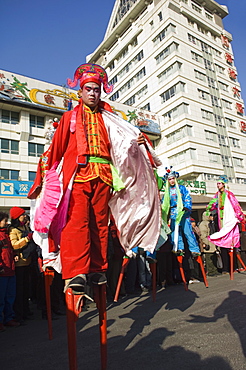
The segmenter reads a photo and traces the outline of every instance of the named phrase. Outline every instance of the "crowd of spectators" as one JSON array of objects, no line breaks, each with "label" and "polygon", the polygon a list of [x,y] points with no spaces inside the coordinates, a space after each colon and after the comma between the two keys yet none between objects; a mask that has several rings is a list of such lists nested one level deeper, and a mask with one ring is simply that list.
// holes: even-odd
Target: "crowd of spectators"
[{"label": "crowd of spectators", "polygon": [[[43,319],[47,319],[45,293],[44,274],[42,268],[42,258],[41,249],[34,242],[32,238],[32,232],[29,225],[29,218],[24,209],[17,207],[12,207],[9,214],[0,211],[0,332],[9,327],[16,327],[26,324],[32,317],[33,313],[30,308],[30,302],[37,305]],[[150,263],[156,263],[157,277],[156,275],[157,288],[164,289],[182,283],[176,256],[172,251],[171,239],[169,238],[157,251],[155,262],[149,260],[144,251],[139,248],[134,248],[134,257],[128,262],[120,292],[120,298],[128,295],[146,293],[152,289],[152,275]],[[224,253],[208,240],[208,236],[216,231],[216,214],[212,213],[208,215],[204,211],[201,221],[197,224],[195,220],[191,218],[192,229],[197,239],[202,255],[207,276],[216,276],[229,273],[229,258],[228,253]],[[117,230],[112,220],[109,226],[107,285],[107,301],[113,301],[123,260],[125,254],[117,236]],[[65,313],[64,306],[65,299],[63,291],[64,285],[61,275],[55,272],[51,288],[51,304],[53,319]],[[191,253],[184,237],[185,252],[183,260],[183,266],[187,282],[191,284],[202,281],[202,277],[198,263]],[[242,258],[245,261],[245,228],[241,230]],[[236,257],[234,270],[242,266],[237,266]],[[11,220],[8,224],[9,215]]]}]

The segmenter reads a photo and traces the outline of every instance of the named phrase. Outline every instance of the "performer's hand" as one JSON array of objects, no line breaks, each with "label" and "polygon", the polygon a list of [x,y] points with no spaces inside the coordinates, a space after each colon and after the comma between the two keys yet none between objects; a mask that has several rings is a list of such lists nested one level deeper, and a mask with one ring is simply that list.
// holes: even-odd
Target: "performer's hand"
[{"label": "performer's hand", "polygon": [[30,239],[31,241],[33,237],[33,233],[31,231],[27,236],[30,242]]},{"label": "performer's hand", "polygon": [[143,134],[141,133],[140,133],[136,140],[138,144],[138,145],[145,144],[146,140]]}]

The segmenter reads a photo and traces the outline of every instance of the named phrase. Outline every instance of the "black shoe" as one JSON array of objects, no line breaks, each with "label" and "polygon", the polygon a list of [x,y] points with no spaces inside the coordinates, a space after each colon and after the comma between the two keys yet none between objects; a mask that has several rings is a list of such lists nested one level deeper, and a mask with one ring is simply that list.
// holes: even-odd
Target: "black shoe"
[{"label": "black shoe", "polygon": [[86,278],[84,274],[80,274],[82,275],[78,275],[71,279],[65,288],[65,291],[68,288],[72,288],[72,290],[81,294],[85,293]]},{"label": "black shoe", "polygon": [[97,272],[99,273],[90,273],[88,276],[88,278],[89,284],[100,285],[106,284],[107,283],[107,279],[105,273],[101,273]]}]

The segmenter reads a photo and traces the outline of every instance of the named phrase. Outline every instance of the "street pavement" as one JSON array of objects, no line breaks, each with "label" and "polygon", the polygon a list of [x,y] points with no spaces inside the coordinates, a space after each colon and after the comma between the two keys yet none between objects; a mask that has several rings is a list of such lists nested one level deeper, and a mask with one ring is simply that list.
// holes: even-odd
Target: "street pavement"
[{"label": "street pavement", "polygon": [[[233,370],[246,370],[246,272],[234,273],[234,280],[230,280],[229,275],[208,278],[210,288],[205,288],[204,283],[189,284],[189,290],[185,291],[183,285],[178,285],[157,291],[155,303],[149,293],[126,297],[115,303],[108,303],[107,311],[108,327],[108,370]],[[41,313],[33,304],[34,319],[28,321],[27,325],[16,328],[9,328],[4,332],[0,333],[0,370],[69,370],[68,360],[66,322],[66,317],[62,316],[57,320],[53,320],[53,340],[48,339],[47,321],[41,319]],[[77,338],[78,370],[100,370],[100,357],[98,315],[96,307],[92,307],[83,312],[77,322]]]}]

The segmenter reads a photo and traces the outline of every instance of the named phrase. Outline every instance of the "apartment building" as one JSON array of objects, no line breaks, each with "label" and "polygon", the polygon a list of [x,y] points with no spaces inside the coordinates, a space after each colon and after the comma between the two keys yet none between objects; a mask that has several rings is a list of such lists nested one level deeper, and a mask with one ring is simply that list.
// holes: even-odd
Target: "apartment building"
[{"label": "apartment building", "polygon": [[189,188],[197,208],[204,208],[207,201],[216,191],[216,182],[220,174],[226,174],[229,180],[229,187],[237,196],[244,210],[246,211],[246,118],[244,114],[244,103],[241,97],[240,88],[231,42],[233,37],[223,26],[223,18],[229,16],[227,7],[211,0],[116,0],[103,41],[92,54],[87,56],[87,62],[100,64],[107,70],[110,83],[114,85],[114,90],[108,97],[112,104],[119,102],[132,106],[132,109],[149,110],[160,116],[161,136],[155,138],[154,143],[156,151],[163,163],[160,174],[164,174],[166,166],[172,165],[180,174],[180,178]]}]

